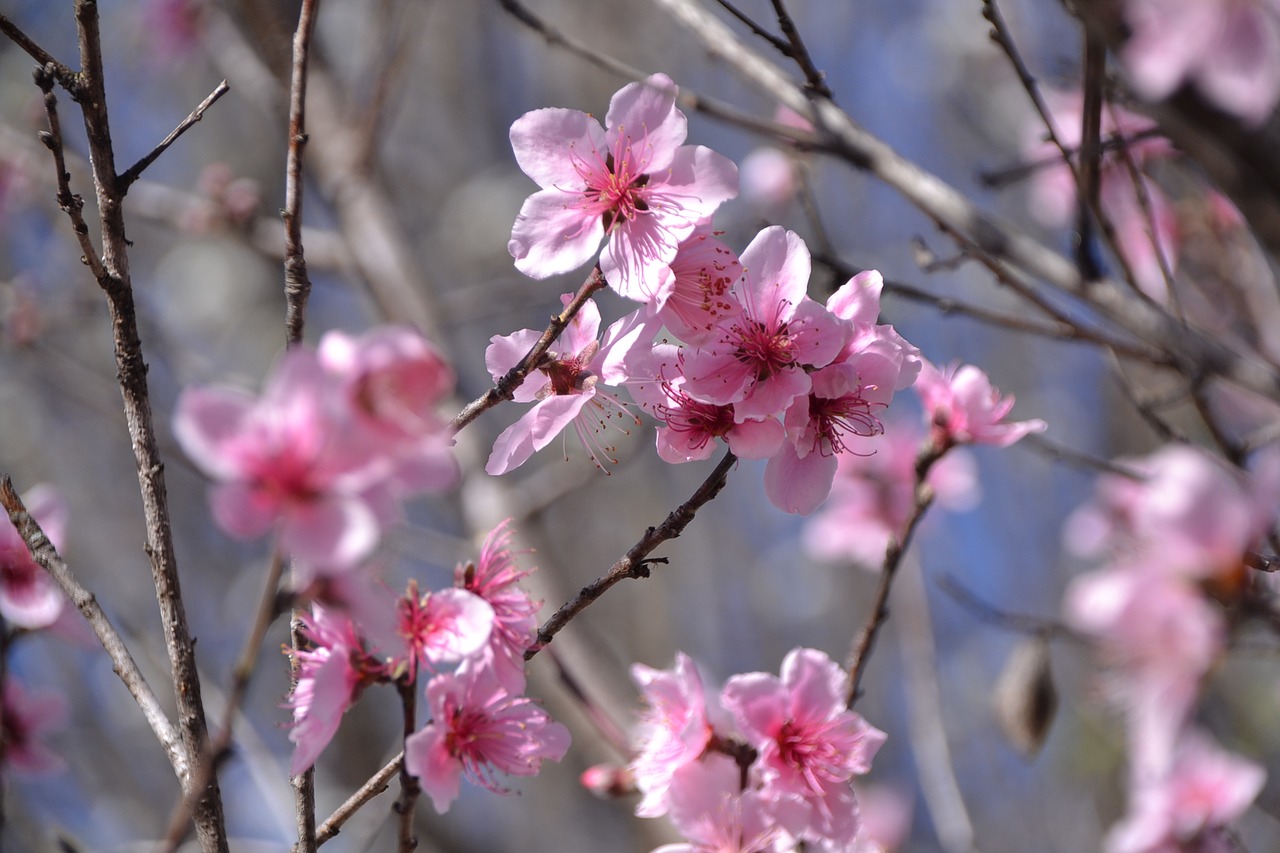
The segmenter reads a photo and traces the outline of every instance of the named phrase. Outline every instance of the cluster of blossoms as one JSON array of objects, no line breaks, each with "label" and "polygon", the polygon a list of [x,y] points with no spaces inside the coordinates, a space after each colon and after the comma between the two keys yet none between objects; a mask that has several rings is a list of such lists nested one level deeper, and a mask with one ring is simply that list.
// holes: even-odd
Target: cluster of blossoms
[{"label": "cluster of blossoms", "polygon": [[635,665],[632,672],[647,705],[638,734],[634,760],[628,768],[631,782],[643,796],[635,812],[642,817],[668,816],[689,842],[660,848],[661,853],[756,853],[791,850],[801,843],[826,851],[868,850],[851,780],[868,772],[885,735],[846,707],[844,693],[848,683],[845,674],[824,652],[796,648],[784,658],[780,676],[751,672],[730,677],[717,698],[708,696],[695,663],[681,653],[670,671]]},{"label": "cluster of blossoms", "polygon": [[[787,512],[809,514],[827,498],[841,453],[854,452],[859,440],[884,431],[878,415],[897,391],[911,385],[921,367],[918,351],[889,326],[876,324],[882,280],[875,271],[857,275],[822,305],[807,295],[811,256],[800,237],[777,226],[763,229],[739,256],[713,231],[709,215],[737,192],[737,169],[729,160],[700,146],[685,146],[686,118],[675,106],[676,88],[667,77],[658,74],[615,93],[603,129],[588,114],[566,109],[536,110],[516,121],[510,134],[518,163],[542,187],[522,207],[509,247],[520,270],[539,279],[584,265],[607,237],[599,264],[609,286],[644,305],[611,326],[598,341],[599,312],[588,305],[562,344],[518,390],[516,398],[539,403],[498,439],[486,470],[497,475],[517,467],[572,422],[598,457],[592,439],[615,414],[626,418],[625,404],[598,387],[627,385],[636,403],[659,421],[658,454],[670,463],[709,458],[719,438],[740,458],[769,460],[764,480],[769,500]],[[495,378],[514,365],[537,337],[533,329],[494,338],[486,362]]]},{"label": "cluster of blossoms", "polygon": [[[66,598],[49,576],[34,560],[15,526],[6,522],[0,525],[0,629],[12,632],[10,644],[30,632],[56,627],[66,611]],[[61,727],[66,717],[65,700],[58,694],[48,691],[27,691],[9,671],[0,686],[0,766],[27,774],[49,773],[61,769],[64,761],[41,740],[44,733]],[[67,510],[62,498],[49,486],[34,486],[23,497],[24,505],[56,548],[61,548],[65,537]]]},{"label": "cluster of blossoms", "polygon": [[487,537],[477,562],[457,566],[453,587],[421,593],[413,581],[402,596],[337,608],[316,603],[302,621],[307,647],[297,653],[298,682],[289,700],[296,721],[289,738],[296,744],[290,772],[297,774],[310,767],[337,731],[341,718],[368,685],[399,682],[415,690],[423,682],[431,721],[404,742],[406,770],[417,778],[439,812],[445,812],[458,795],[462,777],[494,791],[501,791],[495,774],[536,776],[544,759],[560,761],[569,746],[569,732],[523,693],[525,688],[524,654],[535,641],[537,605],[517,583],[529,573],[516,567],[505,523]]},{"label": "cluster of blossoms", "polygon": [[326,334],[316,349],[300,345],[286,352],[272,370],[259,397],[230,387],[196,387],[185,390],[178,401],[173,430],[185,453],[217,483],[209,491],[214,519],[230,535],[248,540],[278,529],[280,547],[301,564],[320,572],[349,569],[372,554],[384,528],[399,518],[401,501],[411,495],[450,488],[459,477],[445,423],[435,412],[436,405],[454,386],[453,370],[419,333],[403,326],[377,327],[358,339],[337,331]]},{"label": "cluster of blossoms", "polygon": [[1222,602],[1236,601],[1245,591],[1249,576],[1244,562],[1269,529],[1280,501],[1280,474],[1274,457],[1265,458],[1255,474],[1247,478],[1228,470],[1200,449],[1173,444],[1146,458],[1124,463],[1135,476],[1107,475],[1100,481],[1096,500],[1073,514],[1064,533],[1067,548],[1080,556],[1103,561],[1104,567],[1076,579],[1067,591],[1065,605],[1068,623],[1093,639],[1111,669],[1110,694],[1123,711],[1129,735],[1130,812],[1107,838],[1108,853],[1154,853],[1227,849],[1222,827],[1243,813],[1260,791],[1266,774],[1259,765],[1226,753],[1190,724],[1203,679],[1227,647],[1228,625]]}]

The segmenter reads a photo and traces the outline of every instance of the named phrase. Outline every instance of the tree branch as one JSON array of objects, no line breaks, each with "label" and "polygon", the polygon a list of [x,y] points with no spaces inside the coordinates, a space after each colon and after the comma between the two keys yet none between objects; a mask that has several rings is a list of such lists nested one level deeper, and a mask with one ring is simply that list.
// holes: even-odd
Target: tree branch
[{"label": "tree branch", "polygon": [[147,168],[184,133],[203,118],[204,113],[230,89],[225,79],[194,110],[149,153],[118,177],[120,193],[125,193]]}]

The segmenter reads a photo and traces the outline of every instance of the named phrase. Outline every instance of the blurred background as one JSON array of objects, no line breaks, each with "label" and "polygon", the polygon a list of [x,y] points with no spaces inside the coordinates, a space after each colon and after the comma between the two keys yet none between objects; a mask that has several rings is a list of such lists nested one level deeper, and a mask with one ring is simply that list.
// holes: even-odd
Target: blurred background
[{"label": "blurred background", "polygon": [[[491,336],[543,325],[586,271],[542,282],[520,276],[505,248],[516,213],[535,185],[517,169],[507,137],[510,123],[528,110],[561,105],[604,116],[611,94],[628,81],[552,47],[493,3],[438,0],[325,0],[320,7],[309,96],[303,238],[313,283],[306,338],[392,321],[416,324],[449,356],[459,375],[458,404],[486,390],[483,354]],[[225,77],[232,90],[130,190],[126,212],[154,408],[161,426],[185,597],[214,724],[260,590],[267,544],[231,541],[210,522],[203,480],[172,442],[168,423],[178,391],[190,383],[231,382],[255,389],[283,346],[282,231],[289,47],[299,4],[245,0],[101,0],[109,103],[118,162],[140,158]],[[991,708],[995,682],[1022,637],[994,625],[943,589],[948,576],[999,610],[1054,619],[1074,567],[1061,553],[1062,520],[1091,494],[1095,470],[1027,441],[1008,450],[973,449],[982,498],[969,512],[931,511],[910,553],[857,710],[890,736],[865,783],[906,815],[899,850],[1031,851],[1090,851],[1124,808],[1120,725],[1096,697],[1093,663],[1082,646],[1055,642],[1050,655],[1062,704],[1041,754],[1026,758],[1002,734]],[[619,760],[565,688],[556,661],[624,728],[635,719],[632,662],[666,668],[684,650],[714,685],[736,672],[775,671],[790,648],[810,645],[841,661],[866,618],[878,576],[845,560],[818,560],[802,546],[806,520],[778,512],[763,497],[761,464],[742,462],[681,538],[660,548],[652,579],[619,585],[574,622],[532,666],[530,689],[575,736],[570,755],[506,797],[468,786],[446,816],[420,802],[420,851],[646,851],[675,838],[666,822],[633,818],[634,801],[593,799],[577,783],[587,766]],[[20,488],[50,482],[68,498],[71,522],[64,556],[127,636],[155,685],[168,673],[146,560],[135,473],[114,376],[107,311],[54,200],[53,166],[34,136],[45,122],[28,55],[0,40],[0,466]],[[1063,253],[1071,250],[1070,228],[1047,229],[1030,217],[1025,181],[989,189],[981,175],[1019,164],[1042,131],[977,2],[793,0],[787,5],[842,109],[901,153]],[[522,410],[508,405],[484,414],[459,440],[467,479],[456,492],[417,502],[377,558],[393,590],[410,577],[440,586],[498,520],[512,516],[545,616],[610,565],[698,486],[715,462],[670,466],[655,457],[651,421],[619,445],[620,464],[602,476],[569,439],[499,480],[481,472],[492,441]],[[18,679],[65,693],[72,717],[50,740],[68,764],[60,775],[6,781],[9,850],[52,850],[59,834],[85,850],[125,850],[161,835],[176,790],[164,757],[90,634],[75,622],[15,645],[8,668]],[[977,264],[959,261],[949,240],[895,191],[836,161],[804,153],[699,114],[689,114],[689,139],[763,171],[783,163],[781,187],[744,176],[744,192],[715,216],[724,240],[739,251],[768,223],[795,229],[819,252],[937,295],[1018,315],[1026,307]],[[1100,459],[1151,451],[1161,440],[1129,405],[1106,359],[1088,346],[996,328],[887,290],[881,315],[936,363],[974,362],[1017,401],[1012,417],[1046,419],[1050,444]],[[778,105],[707,56],[700,43],[651,4],[615,0],[533,0],[529,6],[551,26],[636,68],[772,121]],[[231,831],[244,851],[287,849],[294,831],[288,769],[286,627],[277,623],[267,639],[221,784]],[[396,753],[399,706],[391,689],[368,691],[319,762],[316,780],[321,818]],[[1203,713],[1233,731],[1230,743],[1262,761],[1276,756],[1274,654],[1238,654],[1217,674]],[[1008,0],[1000,6],[1033,72],[1048,89],[1079,87],[1080,27],[1055,3]],[[0,0],[0,10],[59,59],[77,65],[72,3]],[[394,848],[390,792],[368,806],[325,848],[336,852]],[[1274,783],[1240,826],[1250,850],[1280,849]],[[92,198],[79,117],[60,97],[74,191]],[[811,294],[822,299],[843,280],[816,264]],[[918,421],[919,404],[904,392],[886,420]],[[598,298],[606,324],[633,308],[608,291]],[[772,27],[771,4],[742,0],[743,12]]]}]

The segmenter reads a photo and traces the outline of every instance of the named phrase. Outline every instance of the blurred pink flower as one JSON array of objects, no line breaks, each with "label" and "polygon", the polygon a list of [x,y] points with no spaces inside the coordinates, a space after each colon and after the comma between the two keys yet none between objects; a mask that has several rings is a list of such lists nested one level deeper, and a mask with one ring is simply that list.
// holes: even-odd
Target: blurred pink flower
[{"label": "blurred pink flower", "polygon": [[488,672],[482,672],[445,674],[432,678],[425,690],[432,722],[405,740],[405,762],[408,772],[417,777],[439,813],[444,813],[459,793],[462,776],[491,791],[504,792],[495,779],[497,773],[524,776],[537,775],[544,759],[559,761],[569,748],[570,736],[566,728],[555,722],[529,698],[508,695]]},{"label": "blurred pink flower", "polygon": [[[802,541],[808,554],[820,559],[850,561],[874,570],[882,565],[890,539],[900,537],[914,506],[916,461],[923,439],[922,431],[912,421],[887,424],[884,435],[866,442],[867,455],[841,454],[830,497],[803,529]],[[976,464],[971,452],[957,447],[938,460],[930,469],[926,480],[935,493],[935,506],[956,511],[970,510],[981,499]]]},{"label": "blurred pink flower", "polygon": [[[33,560],[25,543],[15,527],[6,518],[0,524],[0,618],[17,627],[32,630],[48,627],[54,623],[62,612],[66,600],[61,590],[47,572]],[[55,548],[61,549],[65,539],[67,512],[65,503],[52,487],[38,484],[23,495],[23,503]]]},{"label": "blurred pink flower", "polygon": [[1129,814],[1109,832],[1104,845],[1105,853],[1158,853],[1213,849],[1198,844],[1242,815],[1262,791],[1267,772],[1259,765],[1223,750],[1205,733],[1193,730],[1181,737],[1170,773],[1157,782],[1139,788],[1132,793]]},{"label": "blurred pink flower", "polygon": [[1212,103],[1252,124],[1261,124],[1271,113],[1280,97],[1280,4],[1274,0],[1126,0],[1125,17],[1132,31],[1119,54],[1137,93],[1148,100],[1163,100],[1185,82],[1193,83]]},{"label": "blurred pink flower", "polygon": [[1099,478],[1096,498],[1074,513],[1064,529],[1064,543],[1069,550],[1084,557],[1115,555],[1127,562],[1140,561],[1156,570],[1194,580],[1213,578],[1233,587],[1243,580],[1243,558],[1269,530],[1277,508],[1278,473],[1265,466],[1257,473],[1247,476],[1229,467],[1198,447],[1173,443],[1142,459],[1119,460],[1122,467],[1133,472],[1133,477],[1107,473]]},{"label": "blurred pink flower", "polygon": [[884,785],[855,785],[855,795],[858,803],[861,827],[853,853],[889,853],[900,848],[910,835],[914,806],[911,796],[903,791]]},{"label": "blurred pink flower", "polygon": [[737,194],[737,168],[730,160],[704,147],[683,145],[687,132],[685,115],[674,107],[678,89],[667,75],[655,74],[643,81],[626,85],[613,96],[603,129],[591,115],[559,107],[527,112],[512,125],[510,138],[518,164],[542,189],[526,200],[516,220],[508,247],[520,271],[536,279],[577,269],[594,255],[603,237],[609,240],[598,261],[608,283],[623,296],[646,302],[665,299],[674,280],[669,266],[681,241],[690,235],[698,221],[710,216],[719,205]]},{"label": "blurred pink flower", "polygon": [[779,212],[794,199],[799,186],[798,166],[792,156],[772,146],[762,146],[751,151],[742,161],[739,172],[742,199],[765,212]]},{"label": "blurred pink flower", "polygon": [[460,473],[445,420],[436,413],[436,407],[454,390],[455,376],[447,362],[421,334],[408,326],[378,326],[358,338],[336,331],[325,333],[316,352],[324,368],[338,379],[350,417],[351,440],[379,448],[360,475],[369,485],[364,496],[385,515],[396,512],[400,496],[446,490],[457,483]]},{"label": "blurred pink flower", "polygon": [[458,566],[455,572],[455,585],[487,602],[494,612],[493,628],[483,653],[463,663],[463,667],[482,666],[490,669],[503,688],[513,695],[522,692],[525,682],[525,653],[535,642],[537,626],[536,615],[540,607],[518,583],[531,572],[517,568],[510,546],[511,533],[509,518],[500,524],[486,537],[477,562]]},{"label": "blurred pink flower", "polygon": [[59,772],[65,767],[65,760],[40,739],[48,732],[65,727],[67,715],[67,702],[59,693],[41,690],[28,692],[10,675],[3,681],[3,690],[0,696],[0,753],[4,766],[22,774],[41,775]]},{"label": "blurred pink flower", "polygon": [[1040,419],[1007,423],[1003,420],[1015,404],[1013,396],[1003,398],[984,372],[975,366],[953,364],[941,371],[925,360],[915,386],[919,394],[934,432],[936,446],[942,450],[957,444],[987,444],[999,447],[1009,446],[1029,433],[1044,431],[1048,426]]},{"label": "blurred pink flower", "polygon": [[811,649],[795,649],[783,661],[780,678],[764,672],[731,676],[721,693],[721,701],[750,745],[760,753],[754,770],[762,785],[762,797],[778,804],[780,822],[792,834],[801,839],[824,839],[847,846],[853,843],[858,831],[857,809],[849,783],[853,776],[865,774],[886,736],[845,706],[846,673],[824,653]]},{"label": "blurred pink flower", "polygon": [[1202,679],[1226,647],[1226,624],[1220,609],[1192,585],[1157,568],[1122,567],[1091,572],[1074,579],[1063,596],[1067,624],[1094,638],[1111,674],[1107,681],[1115,701],[1123,708],[1130,737],[1130,768],[1135,779],[1148,780],[1162,777],[1167,771],[1174,747],[1196,701]]},{"label": "blurred pink flower", "polygon": [[[492,475],[502,475],[524,464],[535,452],[544,448],[571,423],[593,462],[603,469],[599,456],[610,458],[611,448],[602,445],[600,435],[615,417],[639,421],[617,397],[599,387],[605,363],[612,355],[614,347],[620,344],[619,332],[633,320],[634,315],[623,318],[606,330],[603,342],[597,339],[600,320],[599,310],[593,301],[588,301],[580,309],[540,367],[530,373],[515,391],[513,399],[517,402],[536,402],[532,409],[501,434],[495,442],[485,470]],[[494,336],[486,352],[486,366],[496,382],[524,357],[541,335],[538,330],[526,329],[507,336]],[[573,296],[567,293],[562,299],[566,304]]]},{"label": "blurred pink flower", "polygon": [[696,664],[685,654],[677,653],[674,669],[658,670],[639,664],[632,665],[632,678],[640,688],[646,708],[641,717],[635,747],[635,756],[630,767],[637,789],[644,795],[636,810],[638,817],[655,817],[665,814],[672,805],[670,790],[673,775],[681,768],[700,759],[707,747],[713,732],[708,716],[704,688]]},{"label": "blurred pink flower", "polygon": [[383,675],[383,665],[366,651],[353,621],[348,615],[313,604],[311,614],[301,614],[301,632],[307,641],[307,647],[294,652],[297,669],[297,682],[286,704],[293,710],[294,721],[289,736],[295,747],[290,767],[290,775],[297,775],[310,768],[333,737],[346,710],[353,704],[365,686]]},{"label": "blurred pink flower", "polygon": [[343,412],[335,410],[334,379],[327,375],[313,351],[299,347],[286,352],[269,375],[260,398],[237,389],[220,387],[188,388],[180,396],[172,425],[175,436],[191,460],[217,482],[209,494],[214,516],[224,531],[239,538],[254,538],[279,525],[281,547],[292,556],[317,566],[349,567],[368,555],[377,544],[380,526],[376,512],[360,491],[367,486],[366,472],[377,449],[343,428]]}]

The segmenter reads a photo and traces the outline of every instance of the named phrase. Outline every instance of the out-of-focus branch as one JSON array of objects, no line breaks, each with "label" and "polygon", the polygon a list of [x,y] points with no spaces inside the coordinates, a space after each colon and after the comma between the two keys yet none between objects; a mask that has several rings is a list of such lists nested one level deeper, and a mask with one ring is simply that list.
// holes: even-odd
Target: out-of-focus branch
[{"label": "out-of-focus branch", "polygon": [[191,765],[177,730],[166,714],[133,658],[127,646],[97,602],[95,596],[79,582],[36,521],[31,517],[6,474],[0,481],[0,500],[11,522],[22,537],[33,559],[46,570],[85,618],[111,660],[114,670],[134,699],[163,749],[178,778],[185,788],[191,772]]},{"label": "out-of-focus branch", "polygon": [[555,635],[585,608],[598,599],[610,588],[622,580],[629,578],[637,579],[649,576],[648,555],[659,545],[680,535],[699,509],[715,497],[726,485],[728,472],[737,461],[737,456],[728,451],[722,460],[688,500],[670,513],[659,527],[650,527],[639,541],[602,576],[582,589],[574,598],[565,604],[543,624],[538,633],[535,645],[526,652],[525,659],[530,659],[551,642]]},{"label": "out-of-focus branch", "polygon": [[569,303],[565,305],[560,313],[552,317],[547,328],[529,352],[485,393],[464,407],[450,422],[449,431],[453,435],[462,430],[484,412],[503,401],[512,399],[516,390],[529,374],[539,366],[550,347],[594,293],[606,286],[603,274],[597,265]]},{"label": "out-of-focus branch", "polygon": [[[410,774],[407,769],[407,763],[402,757],[399,775],[402,794],[393,807],[398,816],[398,853],[411,853],[416,849],[418,842],[413,830],[414,822],[414,808],[421,791],[420,785],[416,777]],[[416,708],[417,682],[400,680],[396,685],[403,707],[403,737],[406,741],[416,730]]]},{"label": "out-of-focus branch", "polygon": [[1163,311],[1136,298],[1123,285],[1111,280],[1086,281],[1072,262],[1025,235],[1011,225],[981,211],[962,193],[908,160],[860,126],[833,103],[820,99],[812,101],[774,65],[748,49],[723,22],[711,15],[697,0],[653,0],[701,41],[710,54],[723,60],[757,87],[786,106],[813,119],[815,126],[844,160],[890,185],[949,233],[964,235],[980,249],[1081,300],[1129,333],[1159,347],[1185,374],[1213,373],[1272,399],[1280,399],[1280,370],[1244,356],[1195,329],[1188,329]]},{"label": "out-of-focus branch", "polygon": [[230,90],[225,79],[194,110],[149,153],[119,176],[119,189],[124,194],[147,168],[184,133],[192,126],[203,118],[205,112],[219,99]]},{"label": "out-of-focus branch", "polygon": [[[83,114],[102,230],[102,265],[106,275],[98,281],[106,296],[112,321],[117,371],[138,474],[146,526],[146,544],[170,662],[178,711],[178,725],[191,767],[202,766],[207,760],[207,727],[194,651],[181,594],[162,462],[157,442],[131,284],[122,192],[117,174],[106,99],[97,4],[91,0],[76,0],[75,11],[81,62],[79,103]],[[227,851],[227,841],[220,794],[215,776],[204,789],[185,791],[194,802],[192,811],[200,846],[206,851]]]},{"label": "out-of-focus branch", "polygon": [[928,472],[945,451],[930,445],[922,450],[916,461],[915,471],[916,483],[913,509],[899,536],[890,539],[881,572],[880,582],[870,615],[851,650],[846,666],[850,675],[846,698],[847,708],[852,709],[860,695],[860,684],[878,635],[889,615],[888,598],[893,582],[916,529],[934,499],[934,492],[926,483]]}]

